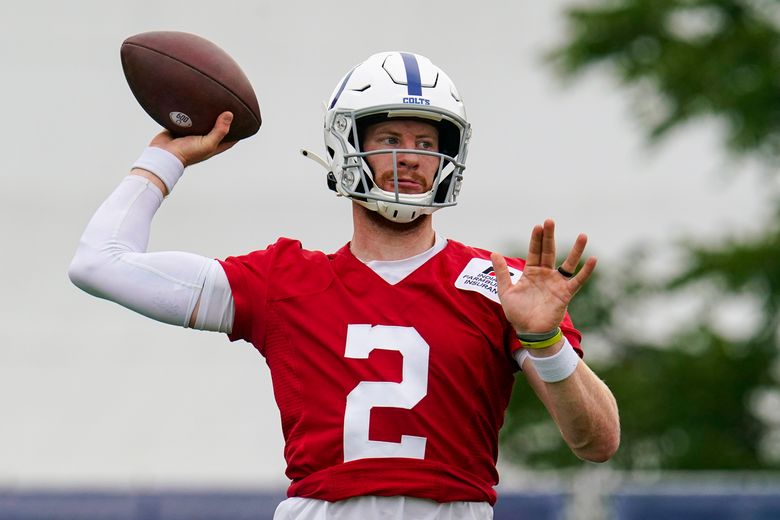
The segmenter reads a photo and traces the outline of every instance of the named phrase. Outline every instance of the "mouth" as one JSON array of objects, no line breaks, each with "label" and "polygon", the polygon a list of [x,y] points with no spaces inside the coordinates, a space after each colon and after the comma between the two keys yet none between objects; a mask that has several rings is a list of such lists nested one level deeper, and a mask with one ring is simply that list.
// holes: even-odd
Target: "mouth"
[{"label": "mouth", "polygon": [[[422,193],[426,190],[423,182],[413,177],[398,177],[398,191],[401,193],[407,193],[411,194],[418,193]],[[384,191],[393,192],[395,191],[395,185],[392,174],[385,176],[380,186]]]}]

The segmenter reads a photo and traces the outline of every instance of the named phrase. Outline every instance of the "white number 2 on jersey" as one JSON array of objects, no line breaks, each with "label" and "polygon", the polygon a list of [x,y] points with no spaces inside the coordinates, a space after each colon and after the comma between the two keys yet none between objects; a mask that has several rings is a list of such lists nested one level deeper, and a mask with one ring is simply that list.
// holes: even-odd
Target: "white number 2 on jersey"
[{"label": "white number 2 on jersey", "polygon": [[345,358],[366,359],[375,348],[399,351],[403,358],[401,383],[387,382],[361,381],[347,396],[344,421],[344,462],[367,458],[382,458],[397,457],[423,459],[425,453],[426,437],[402,435],[401,442],[376,441],[369,439],[370,412],[373,407],[390,407],[411,409],[427,394],[429,355],[429,346],[416,330],[411,327],[352,324],[348,326]]}]

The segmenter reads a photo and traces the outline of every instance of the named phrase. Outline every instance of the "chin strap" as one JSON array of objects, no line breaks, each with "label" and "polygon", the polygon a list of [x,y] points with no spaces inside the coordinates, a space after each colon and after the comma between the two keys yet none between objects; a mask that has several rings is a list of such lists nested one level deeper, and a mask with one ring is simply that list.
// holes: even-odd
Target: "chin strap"
[{"label": "chin strap", "polygon": [[300,153],[305,157],[310,159],[324,167],[324,168],[330,172],[330,167],[328,163],[321,157],[315,153],[311,151],[304,149],[300,149]]},{"label": "chin strap", "polygon": [[321,157],[315,153],[311,151],[304,149],[300,149],[300,153],[305,157],[310,159],[322,166],[327,170],[326,182],[329,189],[336,192],[337,196],[343,196],[338,191],[336,187],[336,179],[330,168],[329,164]]}]

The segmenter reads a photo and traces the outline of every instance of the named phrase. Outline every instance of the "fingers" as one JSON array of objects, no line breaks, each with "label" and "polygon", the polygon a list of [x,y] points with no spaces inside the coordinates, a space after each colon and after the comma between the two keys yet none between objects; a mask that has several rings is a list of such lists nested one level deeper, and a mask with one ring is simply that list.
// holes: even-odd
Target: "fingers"
[{"label": "fingers", "polygon": [[543,236],[543,226],[537,225],[532,229],[527,258],[526,259],[527,265],[536,266],[540,264],[541,259]]},{"label": "fingers", "polygon": [[575,273],[584,252],[587,242],[587,235],[581,233],[577,238],[568,255],[560,267],[565,271],[569,273]]},{"label": "fingers", "polygon": [[[548,218],[542,225],[536,225],[532,231],[526,265],[555,269],[556,263],[555,222]],[[595,268],[597,262],[595,257],[588,258],[582,268],[577,273],[577,268],[583,256],[588,240],[587,235],[580,234],[563,262],[558,269],[561,274],[569,280],[572,294],[576,293],[590,276]]]},{"label": "fingers", "polygon": [[[563,275],[569,278],[569,287],[574,295],[584,284],[591,275],[595,268],[597,261],[596,257],[589,257],[578,273],[577,268],[582,258],[588,240],[586,234],[579,234],[568,255],[559,268],[559,272]],[[565,275],[570,272],[571,276]]]},{"label": "fingers", "polygon": [[556,248],[554,232],[555,230],[555,225],[554,221],[548,219],[544,221],[543,227],[542,248],[541,252],[540,265],[544,267],[555,268],[557,259],[556,254]]},{"label": "fingers", "polygon": [[556,247],[554,233],[555,225],[553,220],[547,218],[542,225],[537,225],[533,228],[529,245],[528,255],[526,259],[528,265],[554,268],[556,260]]},{"label": "fingers", "polygon": [[586,261],[583,266],[577,274],[569,280],[569,284],[572,295],[576,294],[585,283],[594,271],[597,263],[596,257],[589,257]]},{"label": "fingers", "polygon": [[152,141],[152,146],[158,146],[177,156],[186,167],[203,161],[228,149],[233,146],[236,142],[222,142],[228,133],[233,119],[233,114],[229,112],[223,112],[219,116],[209,133],[205,135],[193,135],[174,138],[167,132],[160,133]]},{"label": "fingers", "polygon": [[[214,126],[209,133],[202,137],[202,146],[215,150],[219,148],[224,138],[229,132],[233,117],[232,113],[227,111],[220,114],[217,119]],[[150,143],[150,146],[154,146],[164,148],[175,139],[168,130],[164,130],[155,136]]]},{"label": "fingers", "polygon": [[491,260],[497,283],[497,289],[500,296],[502,294],[511,287],[512,283],[507,264],[503,256],[497,253],[491,253]]}]

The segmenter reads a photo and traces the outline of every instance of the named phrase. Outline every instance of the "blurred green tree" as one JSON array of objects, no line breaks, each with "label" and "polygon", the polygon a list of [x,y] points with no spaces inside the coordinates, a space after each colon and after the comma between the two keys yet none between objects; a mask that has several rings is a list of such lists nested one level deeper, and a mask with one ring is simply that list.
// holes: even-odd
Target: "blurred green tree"
[{"label": "blurred green tree", "polygon": [[[648,252],[638,251],[612,272],[598,272],[573,302],[570,311],[588,339],[610,354],[589,362],[611,387],[621,407],[622,447],[610,464],[619,469],[780,469],[780,396],[777,337],[780,320],[780,211],[759,236],[728,238],[715,245],[701,246],[692,239],[678,246],[686,257],[680,272],[662,281],[643,268]],[[565,44],[550,54],[551,63],[568,79],[598,65],[607,66],[636,97],[638,114],[652,143],[694,118],[717,120],[724,130],[724,148],[736,157],[758,158],[776,167],[780,153],[780,2],[771,0],[604,0],[569,9],[565,15],[570,26]],[[538,400],[527,398],[531,389],[518,388],[510,405],[502,437],[504,453],[512,460],[533,468],[558,468],[582,464],[567,449]],[[667,333],[644,332],[630,316],[641,316],[643,306],[688,301],[696,310],[683,323]],[[724,312],[743,316],[744,330],[736,334],[722,324]]]}]

